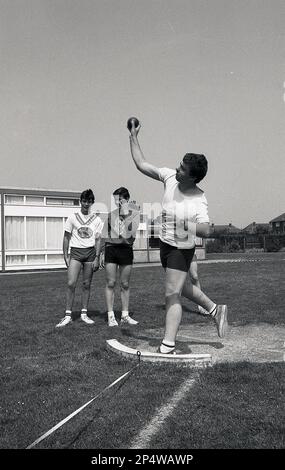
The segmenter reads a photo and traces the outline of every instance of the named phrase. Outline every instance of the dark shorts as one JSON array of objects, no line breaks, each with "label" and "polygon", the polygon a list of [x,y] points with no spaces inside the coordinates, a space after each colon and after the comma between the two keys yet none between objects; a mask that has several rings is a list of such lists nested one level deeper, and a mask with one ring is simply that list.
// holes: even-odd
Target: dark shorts
[{"label": "dark shorts", "polygon": [[163,268],[168,268],[175,269],[181,271],[188,272],[190,267],[191,262],[195,253],[195,246],[191,249],[180,249],[176,247],[170,245],[160,240],[160,257]]},{"label": "dark shorts", "polygon": [[105,263],[113,263],[119,265],[132,265],[133,263],[133,250],[132,246],[128,245],[119,244],[117,245],[113,244],[115,245],[107,245],[105,248]]},{"label": "dark shorts", "polygon": [[88,262],[92,262],[95,260],[96,250],[94,246],[86,248],[79,248],[71,247],[70,255],[71,259],[77,260],[78,261],[82,263]]}]

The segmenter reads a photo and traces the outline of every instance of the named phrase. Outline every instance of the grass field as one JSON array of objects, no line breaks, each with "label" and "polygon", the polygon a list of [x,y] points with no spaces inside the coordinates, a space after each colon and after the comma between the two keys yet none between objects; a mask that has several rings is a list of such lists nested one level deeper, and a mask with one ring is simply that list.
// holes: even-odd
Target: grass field
[{"label": "grass field", "polygon": [[[64,314],[66,272],[0,275],[1,345],[1,449],[23,449],[56,424],[96,395],[135,364],[106,351],[106,339],[115,338],[123,342],[134,341],[150,327],[161,327],[164,323],[164,300],[163,287],[164,273],[161,267],[145,267],[133,269],[131,300],[131,314],[140,321],[138,326],[111,329],[107,326],[104,299],[104,271],[97,273],[93,279],[89,313],[96,325],[87,326],[78,319],[80,306],[80,287],[77,291],[73,323],[60,330],[55,329],[55,325]],[[245,362],[216,365],[198,374],[182,366],[142,364],[134,370],[130,377],[102,395],[78,415],[38,445],[38,449],[129,449],[137,436],[152,419],[160,408],[174,396],[178,388],[189,378],[195,377],[195,383],[149,442],[149,448],[178,449],[239,449],[243,448],[284,449],[284,362],[257,364]],[[285,266],[284,253],[255,262],[200,264],[199,271],[203,288],[216,302],[229,304],[231,326],[263,323],[274,325],[284,325],[284,284]],[[185,301],[184,323],[204,323],[207,319],[191,313],[193,305]],[[120,302],[118,292],[116,296],[117,316],[119,317]]]}]

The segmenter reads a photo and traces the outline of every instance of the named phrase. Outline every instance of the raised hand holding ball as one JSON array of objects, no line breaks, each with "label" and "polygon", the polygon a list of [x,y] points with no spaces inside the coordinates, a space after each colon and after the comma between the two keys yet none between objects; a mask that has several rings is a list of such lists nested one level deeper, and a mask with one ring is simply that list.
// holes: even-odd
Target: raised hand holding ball
[{"label": "raised hand holding ball", "polygon": [[139,120],[135,117],[130,117],[127,122],[127,127],[130,132],[131,132],[132,128],[132,124],[134,123],[135,128],[138,128],[140,123],[139,124]]}]

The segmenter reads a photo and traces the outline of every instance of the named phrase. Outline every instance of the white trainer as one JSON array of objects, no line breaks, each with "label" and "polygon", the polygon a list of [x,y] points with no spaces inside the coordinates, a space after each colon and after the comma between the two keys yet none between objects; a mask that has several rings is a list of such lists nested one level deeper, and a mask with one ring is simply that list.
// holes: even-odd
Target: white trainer
[{"label": "white trainer", "polygon": [[125,324],[134,325],[138,324],[138,321],[137,321],[133,319],[128,315],[121,318],[121,324]]},{"label": "white trainer", "polygon": [[87,314],[81,314],[81,320],[88,324],[94,324],[94,321],[87,316]]},{"label": "white trainer", "polygon": [[111,327],[118,326],[118,323],[115,317],[109,317],[108,320],[108,326]]},{"label": "white trainer", "polygon": [[66,315],[56,326],[57,328],[59,327],[63,327],[72,322],[72,319],[70,315]]},{"label": "white trainer", "polygon": [[210,315],[210,314],[207,310],[202,307],[203,306],[198,305],[198,309],[199,313],[200,313],[204,315]]},{"label": "white trainer", "polygon": [[227,305],[217,305],[216,308],[216,313],[214,317],[214,321],[215,321],[218,333],[218,336],[222,338],[226,335],[228,329],[227,312]]}]

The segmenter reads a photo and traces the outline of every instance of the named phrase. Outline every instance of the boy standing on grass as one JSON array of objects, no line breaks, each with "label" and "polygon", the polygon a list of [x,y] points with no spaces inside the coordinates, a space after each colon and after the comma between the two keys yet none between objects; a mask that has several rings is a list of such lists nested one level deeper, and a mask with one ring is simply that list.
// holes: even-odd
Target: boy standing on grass
[{"label": "boy standing on grass", "polygon": [[131,154],[137,169],[147,176],[160,181],[164,183],[164,193],[162,205],[162,219],[160,229],[160,259],[166,273],[165,287],[166,303],[166,317],[164,338],[159,348],[159,353],[175,353],[175,341],[182,316],[181,295],[185,297],[206,309],[215,321],[219,337],[224,337],[227,330],[227,305],[217,305],[196,286],[185,282],[195,251],[195,237],[208,237],[210,232],[207,201],[203,191],[197,185],[205,176],[207,172],[207,159],[203,154],[186,153],[176,170],[165,168],[158,168],[146,161],[138,141],[138,133],[141,126],[138,122],[137,128],[133,119],[130,131],[130,144]]},{"label": "boy standing on grass", "polygon": [[[81,210],[68,218],[66,222],[63,243],[63,252],[65,263],[67,267],[67,289],[65,317],[55,327],[63,327],[72,322],[72,308],[74,300],[76,287],[79,275],[82,267],[83,273],[82,300],[81,320],[90,325],[95,322],[87,316],[87,312],[90,295],[90,289],[93,273],[99,269],[100,243],[100,237],[103,226],[103,222],[100,217],[91,212],[91,206],[95,203],[95,198],[91,189],[84,190],[80,197]],[[70,258],[68,254],[69,246],[71,247]]]},{"label": "boy standing on grass", "polygon": [[130,283],[133,261],[133,245],[138,227],[140,218],[139,208],[134,203],[130,202],[130,195],[128,189],[124,187],[120,187],[113,192],[114,201],[117,209],[109,213],[104,227],[105,247],[104,261],[106,274],[106,279],[105,296],[107,308],[108,324],[110,327],[119,326],[114,313],[114,296],[117,276],[117,272],[119,272],[122,309],[121,324],[135,325],[139,323],[129,316],[129,311]]}]

